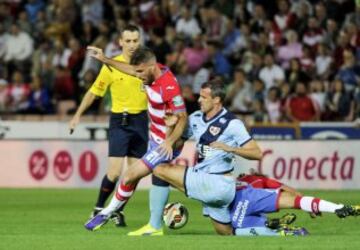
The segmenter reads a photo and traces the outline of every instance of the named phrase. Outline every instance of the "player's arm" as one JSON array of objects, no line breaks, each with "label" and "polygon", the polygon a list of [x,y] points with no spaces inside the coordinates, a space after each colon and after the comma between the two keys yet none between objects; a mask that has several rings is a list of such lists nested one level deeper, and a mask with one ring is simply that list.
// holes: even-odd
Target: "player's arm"
[{"label": "player's arm", "polygon": [[80,121],[81,116],[94,101],[97,97],[97,96],[90,91],[90,88],[86,93],[84,97],[81,102],[81,103],[73,117],[70,121],[69,124],[69,128],[71,134],[75,128]]},{"label": "player's arm", "polygon": [[253,160],[262,160],[262,152],[255,140],[253,140],[246,129],[244,123],[237,119],[233,119],[224,132],[233,137],[237,145],[238,146],[230,146],[224,143],[216,141],[210,144],[210,146],[242,157],[246,159]]},{"label": "player's arm", "polygon": [[185,112],[179,112],[175,114],[176,118],[177,116],[175,125],[168,127],[167,128],[166,138],[165,141],[159,146],[162,148],[161,153],[166,154],[167,158],[172,158],[173,153],[173,149],[174,147],[178,147],[181,143],[180,139],[184,131],[187,124],[187,113]]},{"label": "player's arm", "polygon": [[224,143],[218,142],[217,141],[210,144],[211,147],[223,150],[226,152],[232,153],[234,154],[242,157],[249,160],[261,160],[262,158],[262,152],[255,140],[252,139],[249,141],[244,145],[240,147],[233,147],[229,146]]},{"label": "player's arm", "polygon": [[89,52],[91,57],[92,57],[100,61],[106,65],[108,65],[126,74],[138,77],[137,73],[134,67],[134,66],[131,65],[127,63],[114,60],[105,56],[102,49],[92,46],[88,46],[87,49]]}]

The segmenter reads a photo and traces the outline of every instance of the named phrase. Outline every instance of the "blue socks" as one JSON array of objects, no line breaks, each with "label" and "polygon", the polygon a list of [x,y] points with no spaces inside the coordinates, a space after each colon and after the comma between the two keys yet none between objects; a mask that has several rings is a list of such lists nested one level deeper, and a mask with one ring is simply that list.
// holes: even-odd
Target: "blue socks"
[{"label": "blue socks", "polygon": [[150,190],[149,200],[150,210],[151,215],[150,216],[150,220],[149,224],[154,228],[159,230],[162,226],[163,216],[163,210],[168,200],[170,190],[169,186],[159,186],[153,185],[151,189]]}]

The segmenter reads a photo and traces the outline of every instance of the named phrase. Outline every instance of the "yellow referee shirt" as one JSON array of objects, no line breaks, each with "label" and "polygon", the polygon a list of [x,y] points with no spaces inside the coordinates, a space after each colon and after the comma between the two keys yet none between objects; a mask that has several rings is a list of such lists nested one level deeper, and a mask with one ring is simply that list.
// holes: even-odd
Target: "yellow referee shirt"
[{"label": "yellow referee shirt", "polygon": [[[90,92],[97,96],[103,97],[105,94],[108,87],[110,88],[110,91],[112,103],[111,111],[114,113],[120,113],[125,111],[131,114],[136,114],[147,109],[147,99],[143,85],[141,80],[137,78],[127,74],[123,73],[116,69],[112,68],[112,73],[106,65],[103,65],[97,77],[90,90]],[[112,59],[123,62],[126,62],[123,55],[118,55]]]}]

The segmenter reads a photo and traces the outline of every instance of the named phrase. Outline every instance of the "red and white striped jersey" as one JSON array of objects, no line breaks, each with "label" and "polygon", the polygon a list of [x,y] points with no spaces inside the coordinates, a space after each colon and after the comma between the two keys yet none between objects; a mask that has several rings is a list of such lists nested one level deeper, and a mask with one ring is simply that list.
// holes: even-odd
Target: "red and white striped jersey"
[{"label": "red and white striped jersey", "polygon": [[150,118],[151,123],[150,126],[150,138],[159,144],[165,140],[166,134],[166,127],[164,119],[166,113],[172,113],[185,112],[186,110],[184,101],[181,92],[180,87],[175,77],[170,70],[166,67],[162,65],[158,64],[158,65],[164,73],[150,85],[145,85],[145,87],[148,99],[148,111]]}]

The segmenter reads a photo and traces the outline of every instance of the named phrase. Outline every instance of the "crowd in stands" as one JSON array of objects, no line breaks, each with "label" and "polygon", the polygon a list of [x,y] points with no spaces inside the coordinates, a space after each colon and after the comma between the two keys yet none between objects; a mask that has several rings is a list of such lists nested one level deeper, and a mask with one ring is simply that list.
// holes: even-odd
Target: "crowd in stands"
[{"label": "crowd in stands", "polygon": [[[155,51],[158,61],[169,66],[176,75],[181,86],[189,113],[197,109],[197,99],[202,83],[214,77],[222,77],[227,93],[225,103],[228,108],[238,114],[247,115],[254,122],[343,121],[353,121],[360,117],[360,0],[352,0],[162,0],[6,0],[0,2],[0,114],[57,114],[65,103],[65,113],[72,112],[96,77],[101,65],[86,54],[86,45],[93,45],[104,49],[106,55],[112,57],[122,52],[118,45],[119,33],[126,24],[134,24],[140,27],[143,39],[142,43]],[[109,112],[110,97],[105,97],[89,110],[89,114],[103,114]]]}]

